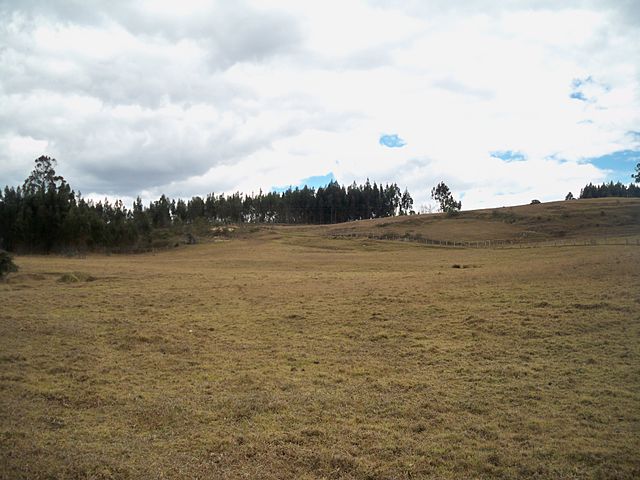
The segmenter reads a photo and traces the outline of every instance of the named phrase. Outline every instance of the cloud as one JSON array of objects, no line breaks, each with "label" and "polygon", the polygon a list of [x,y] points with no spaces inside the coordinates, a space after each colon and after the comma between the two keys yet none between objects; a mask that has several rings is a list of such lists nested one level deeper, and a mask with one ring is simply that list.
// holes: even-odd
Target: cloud
[{"label": "cloud", "polygon": [[[173,16],[173,12],[154,8],[145,11],[140,3],[114,2],[108,9],[79,5],[77,10],[49,2],[27,1],[10,7],[3,5],[1,9],[0,38],[5,46],[0,51],[0,139],[5,138],[4,148],[0,148],[0,165],[10,163],[25,168],[30,160],[45,152],[60,158],[60,169],[83,190],[115,195],[134,195],[139,191],[202,175],[218,164],[231,163],[248,154],[266,148],[280,137],[323,122],[320,107],[306,119],[301,104],[289,101],[263,111],[253,87],[235,83],[230,69],[245,62],[256,63],[295,47],[298,36],[297,27],[284,12],[262,10],[241,2],[216,4],[212,9],[205,6],[201,15]],[[30,138],[34,147],[28,152],[12,147],[11,138]],[[0,170],[10,183],[17,183],[20,168]]]},{"label": "cloud", "polygon": [[384,134],[380,136],[379,141],[380,145],[391,148],[400,148],[405,146],[407,143],[396,134]]},{"label": "cloud", "polygon": [[572,82],[572,91],[570,95],[570,98],[579,100],[585,102],[595,103],[603,95],[611,91],[611,87],[608,85],[594,80],[592,76],[588,76],[583,79],[574,79]]},{"label": "cloud", "polygon": [[[0,178],[4,184],[21,185],[37,156],[48,153],[59,160],[58,171],[85,194],[151,198],[163,193],[184,197],[211,192],[269,191],[275,186],[296,185],[325,171],[344,184],[367,179],[408,186],[418,204],[428,201],[430,188],[442,180],[465,199],[465,208],[528,200],[561,198],[591,181],[605,180],[613,169],[593,159],[639,148],[640,121],[640,8],[638,2],[605,0],[460,1],[332,0],[317,2],[246,0],[235,2],[193,0],[173,1],[52,2],[40,0],[0,1]],[[391,128],[399,134],[379,134]]]},{"label": "cloud", "polygon": [[476,97],[480,99],[485,99],[489,100],[492,98],[493,94],[490,89],[484,89],[465,84],[452,78],[441,78],[436,80],[431,84],[435,87],[438,87],[456,94],[468,95],[472,97]]}]

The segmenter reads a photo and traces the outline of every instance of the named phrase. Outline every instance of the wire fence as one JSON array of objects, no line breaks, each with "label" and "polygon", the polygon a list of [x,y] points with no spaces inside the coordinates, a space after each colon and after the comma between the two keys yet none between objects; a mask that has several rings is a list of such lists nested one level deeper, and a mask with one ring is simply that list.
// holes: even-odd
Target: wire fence
[{"label": "wire fence", "polygon": [[579,246],[597,246],[607,245],[640,246],[640,236],[634,235],[609,237],[577,238],[533,240],[529,239],[498,239],[471,241],[456,241],[431,239],[418,235],[399,234],[393,233],[376,234],[365,232],[361,233],[344,233],[332,234],[330,238],[364,238],[374,240],[385,240],[417,243],[435,247],[450,248],[474,248],[479,249],[483,248],[496,249],[521,248],[562,247]]}]

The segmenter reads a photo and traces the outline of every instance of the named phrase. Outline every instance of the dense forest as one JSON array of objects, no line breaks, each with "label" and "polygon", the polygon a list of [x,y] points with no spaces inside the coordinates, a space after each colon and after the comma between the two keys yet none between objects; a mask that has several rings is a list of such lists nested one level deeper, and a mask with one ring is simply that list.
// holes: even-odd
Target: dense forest
[{"label": "dense forest", "polygon": [[0,248],[16,251],[49,252],[68,248],[87,249],[103,248],[112,249],[144,248],[150,244],[153,230],[204,222],[211,224],[253,222],[258,223],[321,224],[408,214],[413,212],[413,200],[408,191],[402,192],[396,184],[379,185],[368,181],[363,185],[353,184],[345,188],[334,181],[322,188],[290,188],[280,193],[274,192],[245,195],[238,193],[227,195],[211,193],[204,198],[197,196],[187,201],[171,199],[163,195],[145,207],[138,196],[130,210],[120,201],[111,202],[86,200],[74,192],[69,184],[55,172],[56,160],[43,156],[35,160],[35,168],[21,187],[6,187],[0,194]]},{"label": "dense forest", "polygon": [[614,197],[640,197],[640,187],[632,183],[626,186],[620,182],[615,183],[611,182],[609,183],[604,183],[600,185],[594,185],[590,183],[581,190],[580,198],[591,198]]}]

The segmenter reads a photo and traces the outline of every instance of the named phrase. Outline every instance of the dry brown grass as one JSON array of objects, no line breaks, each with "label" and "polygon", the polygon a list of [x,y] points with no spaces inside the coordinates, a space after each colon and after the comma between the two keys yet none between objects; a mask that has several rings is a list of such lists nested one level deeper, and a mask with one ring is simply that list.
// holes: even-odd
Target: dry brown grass
[{"label": "dry brown grass", "polygon": [[324,227],[330,234],[389,234],[417,236],[437,240],[468,242],[487,240],[523,240],[534,241],[571,238],[596,238],[604,236],[615,236],[638,235],[640,231],[640,198],[605,198],[603,199],[587,199],[470,211],[465,211],[454,217],[448,217],[444,214],[419,215],[361,221]]},{"label": "dry brown grass", "polygon": [[[0,479],[97,478],[626,478],[640,477],[640,248],[619,246],[544,248],[529,250],[448,250],[396,242],[328,239],[311,229],[280,229],[230,241],[185,247],[153,256],[17,257],[21,271],[0,286]],[[69,274],[79,281],[58,281]]]}]

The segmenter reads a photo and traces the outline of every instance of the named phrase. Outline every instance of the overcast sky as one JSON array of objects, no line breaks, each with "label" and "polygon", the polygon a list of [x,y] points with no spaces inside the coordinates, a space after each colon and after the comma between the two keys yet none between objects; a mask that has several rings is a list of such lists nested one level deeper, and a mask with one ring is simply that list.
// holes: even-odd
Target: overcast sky
[{"label": "overcast sky", "polygon": [[191,0],[105,1],[0,0],[0,184],[20,185],[32,169],[33,160],[44,153],[59,160],[57,171],[86,196],[131,199],[139,194],[147,201],[163,193],[184,198],[209,193],[267,191],[288,185],[319,184],[333,177],[342,183],[371,181],[395,182],[411,191],[418,206],[428,202],[429,189],[443,179],[467,209],[561,199],[590,182],[621,180],[627,183],[640,155],[640,0],[573,1],[463,0],[216,1]]}]

